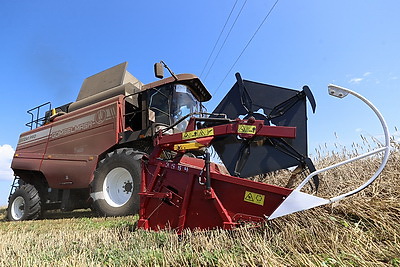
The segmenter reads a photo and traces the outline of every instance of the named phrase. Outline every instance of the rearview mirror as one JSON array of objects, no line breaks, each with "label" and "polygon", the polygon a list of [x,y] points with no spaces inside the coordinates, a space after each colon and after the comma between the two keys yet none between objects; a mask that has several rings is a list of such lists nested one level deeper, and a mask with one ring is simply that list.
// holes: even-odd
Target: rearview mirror
[{"label": "rearview mirror", "polygon": [[164,77],[164,68],[162,63],[155,63],[154,66],[155,77],[160,78],[158,79],[163,79]]}]

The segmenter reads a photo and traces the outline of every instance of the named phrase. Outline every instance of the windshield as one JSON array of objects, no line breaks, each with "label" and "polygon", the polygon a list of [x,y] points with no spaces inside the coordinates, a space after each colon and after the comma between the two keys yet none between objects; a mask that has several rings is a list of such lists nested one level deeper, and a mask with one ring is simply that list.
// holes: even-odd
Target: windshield
[{"label": "windshield", "polygon": [[[176,84],[174,88],[172,100],[172,109],[171,107],[173,124],[183,117],[191,113],[198,111],[198,102],[192,94],[190,90],[186,85]],[[176,126],[179,131],[185,131],[189,118],[183,121]]]},{"label": "windshield", "polygon": [[[168,85],[164,86],[154,89],[155,91],[150,97],[150,101],[149,106],[151,110],[155,112],[155,122],[169,125],[173,124],[183,117],[191,113],[199,111],[198,110],[199,103],[192,94],[189,87],[185,85],[179,84]],[[188,119],[180,123],[175,127],[180,131],[184,131],[188,123],[189,117]]]}]

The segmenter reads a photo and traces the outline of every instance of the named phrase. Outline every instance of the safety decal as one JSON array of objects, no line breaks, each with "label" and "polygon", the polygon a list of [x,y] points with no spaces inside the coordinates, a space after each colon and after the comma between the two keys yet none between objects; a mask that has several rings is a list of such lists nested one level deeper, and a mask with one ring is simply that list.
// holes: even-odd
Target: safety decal
[{"label": "safety decal", "polygon": [[238,131],[236,131],[240,134],[255,134],[256,132],[256,126],[254,125],[239,125],[238,127]]},{"label": "safety decal", "polygon": [[214,134],[214,129],[212,128],[205,128],[203,129],[186,132],[183,132],[182,135],[182,139],[184,140],[189,139],[200,138],[209,136],[213,136]]},{"label": "safety decal", "polygon": [[259,205],[263,206],[264,205],[265,195],[259,194],[253,192],[247,191],[245,191],[244,200],[244,201]]}]

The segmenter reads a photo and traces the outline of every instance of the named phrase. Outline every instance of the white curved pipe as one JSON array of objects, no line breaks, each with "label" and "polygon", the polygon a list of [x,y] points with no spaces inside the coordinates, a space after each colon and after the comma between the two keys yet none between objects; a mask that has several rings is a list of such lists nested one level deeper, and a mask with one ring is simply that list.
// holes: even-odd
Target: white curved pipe
[{"label": "white curved pipe", "polygon": [[372,155],[384,151],[385,153],[383,157],[382,161],[379,167],[372,177],[361,186],[351,191],[335,197],[329,199],[329,202],[334,202],[349,196],[358,192],[364,189],[368,186],[377,178],[384,168],[388,160],[390,153],[390,140],[388,128],[386,123],[383,117],[377,108],[367,99],[361,95],[349,89],[335,85],[331,84],[328,87],[329,94],[336,97],[342,98],[350,94],[358,98],[368,105],[372,109],[379,119],[382,126],[384,132],[385,142],[384,147],[375,150],[342,162],[333,165],[319,170],[315,171],[308,176],[306,178],[295,190],[298,191],[314,176],[320,173],[328,170]]}]

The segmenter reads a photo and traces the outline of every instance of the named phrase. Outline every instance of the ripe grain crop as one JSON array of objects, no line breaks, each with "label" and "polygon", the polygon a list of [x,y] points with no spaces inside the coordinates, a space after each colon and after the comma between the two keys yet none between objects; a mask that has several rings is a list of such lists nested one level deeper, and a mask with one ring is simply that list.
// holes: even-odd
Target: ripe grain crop
[{"label": "ripe grain crop", "polygon": [[[316,208],[269,221],[257,228],[247,226],[231,231],[220,230],[196,232],[185,231],[181,237],[171,231],[149,232],[135,228],[138,216],[118,218],[99,218],[87,211],[71,213],[66,219],[64,214],[48,213],[43,220],[19,222],[8,222],[3,219],[0,223],[0,266],[240,266],[400,266],[400,146],[395,144],[395,148],[390,157],[388,165],[380,176],[370,187],[358,194],[334,204]],[[331,171],[319,177],[321,181],[318,195],[331,196],[355,187],[366,177],[373,173],[379,163],[377,158],[372,157]],[[358,152],[352,151],[331,152],[319,157],[316,162],[319,168],[349,157]],[[280,172],[275,174],[254,178],[283,185],[287,182],[288,172]]]}]

